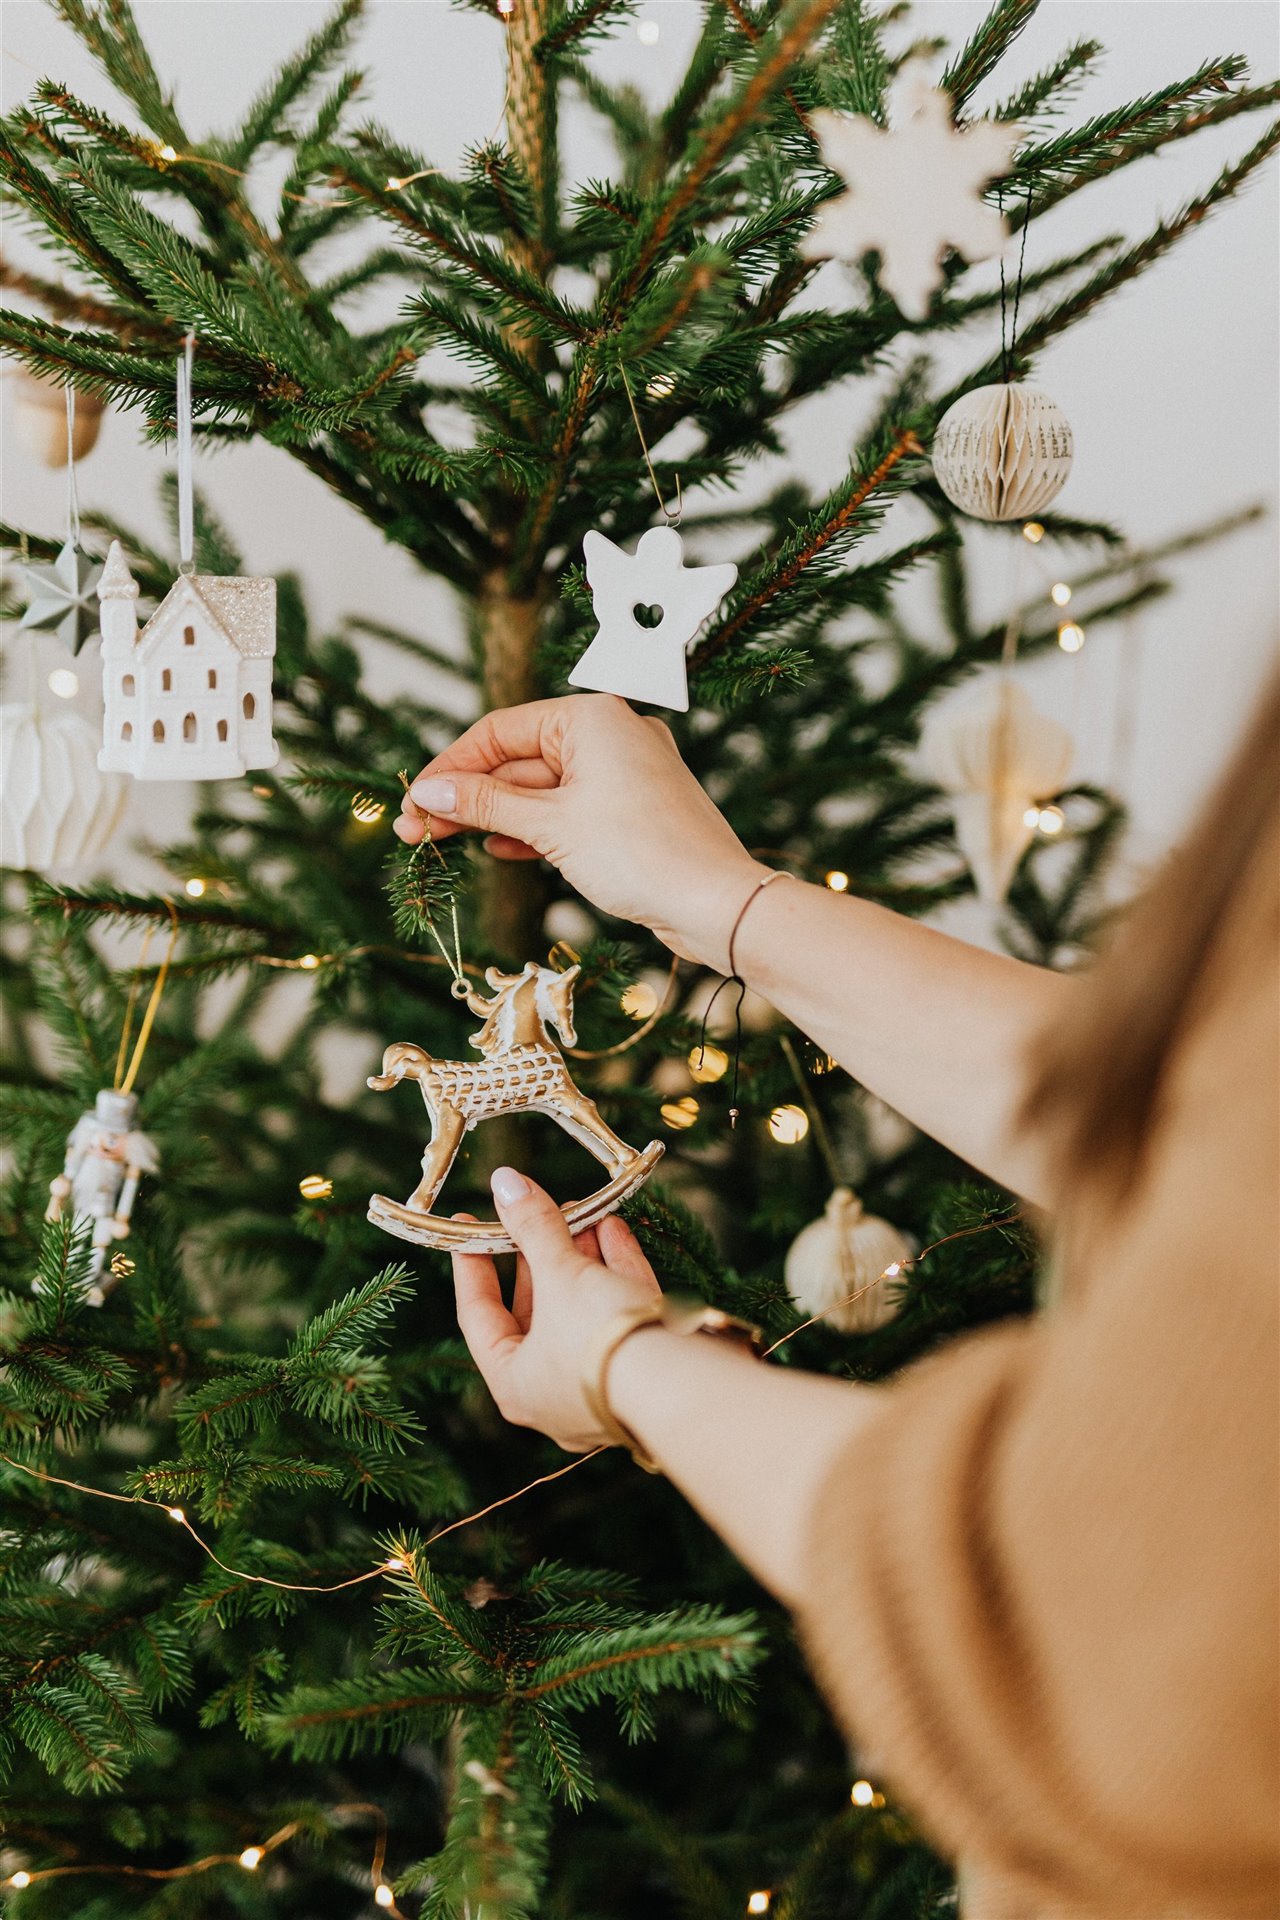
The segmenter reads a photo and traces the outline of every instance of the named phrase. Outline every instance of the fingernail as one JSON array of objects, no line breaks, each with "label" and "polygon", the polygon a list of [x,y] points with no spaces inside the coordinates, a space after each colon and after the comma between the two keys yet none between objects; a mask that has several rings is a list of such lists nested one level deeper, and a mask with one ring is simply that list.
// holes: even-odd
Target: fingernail
[{"label": "fingernail", "polygon": [[435,777],[417,780],[409,789],[410,796],[416,804],[428,811],[446,815],[453,814],[457,805],[457,791],[455,781],[446,778]]},{"label": "fingernail", "polygon": [[499,1206],[515,1205],[530,1193],[530,1184],[523,1175],[510,1167],[500,1167],[494,1171],[491,1177],[491,1188]]}]

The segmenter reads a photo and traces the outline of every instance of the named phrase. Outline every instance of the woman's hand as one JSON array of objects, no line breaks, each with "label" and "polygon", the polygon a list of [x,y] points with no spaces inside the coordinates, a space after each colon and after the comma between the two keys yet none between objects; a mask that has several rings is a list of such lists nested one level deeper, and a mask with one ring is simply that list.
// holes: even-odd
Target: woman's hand
[{"label": "woman's hand", "polygon": [[503,1305],[494,1260],[474,1254],[453,1256],[458,1322],[472,1356],[502,1415],[512,1423],[541,1430],[569,1452],[582,1452],[610,1441],[588,1409],[582,1389],[583,1360],[591,1334],[622,1309],[660,1297],[660,1290],[652,1269],[627,1225],[614,1214],[574,1240],[558,1207],[544,1191],[509,1167],[494,1173],[492,1187],[501,1220],[520,1250],[512,1308]]},{"label": "woman's hand", "polygon": [[489,852],[506,859],[548,858],[578,892],[605,913],[649,926],[668,946],[686,958],[721,967],[726,963],[729,931],[760,870],[682,761],[669,730],[656,718],[642,717],[614,695],[577,695],[491,712],[420,772],[405,797],[394,831],[410,845],[422,840],[428,817],[437,840],[464,827],[483,830]]}]

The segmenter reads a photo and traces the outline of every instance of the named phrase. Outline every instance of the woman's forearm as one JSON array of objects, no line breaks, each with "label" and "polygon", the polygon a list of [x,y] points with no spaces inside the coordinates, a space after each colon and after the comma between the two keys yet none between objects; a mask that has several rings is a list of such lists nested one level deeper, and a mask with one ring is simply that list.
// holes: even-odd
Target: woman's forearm
[{"label": "woman's forearm", "polygon": [[1016,1124],[1025,1081],[1025,1055],[1035,1034],[1060,1015],[1076,988],[1052,972],[985,951],[856,898],[790,879],[770,885],[749,906],[735,942],[735,960],[748,985],[785,1014],[864,1085],[919,1127],[978,1168],[1032,1201],[1046,1201],[1046,1171],[1036,1139]]},{"label": "woman's forearm", "polygon": [[802,1561],[816,1501],[831,1463],[874,1407],[874,1390],[762,1364],[726,1341],[649,1326],[629,1336],[615,1352],[608,1369],[607,1396],[612,1412],[765,1586],[787,1604],[795,1605],[803,1582]]}]

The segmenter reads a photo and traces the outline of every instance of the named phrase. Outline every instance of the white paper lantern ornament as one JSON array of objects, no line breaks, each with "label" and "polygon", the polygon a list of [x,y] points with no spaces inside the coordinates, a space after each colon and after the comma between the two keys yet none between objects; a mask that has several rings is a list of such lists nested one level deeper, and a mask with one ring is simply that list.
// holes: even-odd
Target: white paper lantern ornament
[{"label": "white paper lantern ornament", "polygon": [[889,1221],[864,1212],[860,1199],[849,1186],[836,1186],[821,1217],[803,1228],[787,1253],[783,1272],[787,1289],[799,1310],[845,1333],[866,1333],[886,1324],[899,1311],[895,1283],[911,1253],[909,1243]]},{"label": "white paper lantern ornament", "polygon": [[9,867],[47,874],[70,874],[98,856],[110,841],[126,805],[127,782],[100,772],[97,763],[98,735],[88,720],[61,703],[51,712],[42,712],[34,702],[14,702],[0,707],[0,862]]},{"label": "white paper lantern ornament", "polygon": [[194,571],[193,485],[191,467],[191,366],[193,343],[189,337],[178,363],[177,425],[180,576],[141,631],[137,619],[138,590],[118,541],[112,543],[97,591],[101,605],[104,718],[99,767],[145,780],[216,780],[275,765],[280,753],[272,735],[272,664],[275,651],[276,582],[270,578],[199,574]]},{"label": "white paper lantern ornament", "polygon": [[1001,382],[969,391],[949,408],[936,428],[931,453],[934,475],[947,498],[964,512],[990,523],[1032,518],[1056,500],[1070,473],[1073,456],[1073,430],[1058,405],[1038,388],[1024,384]]},{"label": "white paper lantern ornament", "polygon": [[982,679],[973,689],[932,709],[924,718],[917,756],[922,772],[951,796],[955,836],[981,899],[998,906],[1004,900],[1021,857],[1034,837],[1037,808],[1063,788],[1074,746],[1069,731],[1038,711],[1023,688],[1003,673]]}]

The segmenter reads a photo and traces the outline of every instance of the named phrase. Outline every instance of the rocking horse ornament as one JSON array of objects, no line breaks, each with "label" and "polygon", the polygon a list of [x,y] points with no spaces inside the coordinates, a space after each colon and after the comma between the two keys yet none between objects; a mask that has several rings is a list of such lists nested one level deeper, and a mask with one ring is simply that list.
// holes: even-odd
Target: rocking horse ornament
[{"label": "rocking horse ornament", "polygon": [[413,1043],[395,1042],[385,1050],[382,1073],[368,1079],[369,1088],[382,1092],[408,1078],[420,1086],[433,1131],[422,1159],[422,1179],[404,1205],[378,1194],[369,1201],[368,1220],[399,1238],[436,1249],[491,1254],[514,1251],[514,1244],[499,1224],[450,1220],[430,1212],[465,1134],[481,1121],[519,1112],[546,1113],[611,1171],[611,1181],[586,1199],[562,1206],[567,1224],[575,1233],[595,1224],[646,1181],[664,1151],[655,1140],[639,1152],[609,1129],[593,1102],[576,1087],[563,1057],[547,1030],[554,1026],[565,1046],[574,1046],[573,989],[581,968],[574,966],[561,973],[529,961],[518,975],[487,968],[485,978],[494,995],[491,999],[459,979],[453,991],[484,1024],[471,1041],[484,1057],[476,1062],[438,1060]]}]

